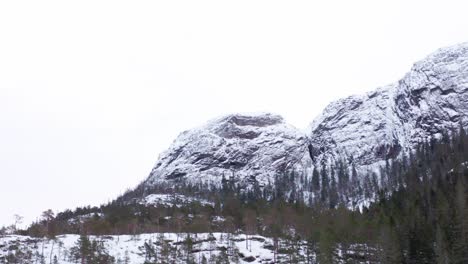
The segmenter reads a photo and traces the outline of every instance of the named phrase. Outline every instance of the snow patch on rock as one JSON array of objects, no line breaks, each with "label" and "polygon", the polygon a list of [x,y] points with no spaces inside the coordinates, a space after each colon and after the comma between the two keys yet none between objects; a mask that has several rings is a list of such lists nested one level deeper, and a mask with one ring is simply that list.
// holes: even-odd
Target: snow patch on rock
[{"label": "snow patch on rock", "polygon": [[203,206],[209,206],[213,207],[214,203],[208,201],[203,199],[185,196],[186,195],[174,194],[150,194],[141,200],[139,203],[148,206],[158,206],[173,207],[171,206],[180,207],[193,203],[199,203]]}]

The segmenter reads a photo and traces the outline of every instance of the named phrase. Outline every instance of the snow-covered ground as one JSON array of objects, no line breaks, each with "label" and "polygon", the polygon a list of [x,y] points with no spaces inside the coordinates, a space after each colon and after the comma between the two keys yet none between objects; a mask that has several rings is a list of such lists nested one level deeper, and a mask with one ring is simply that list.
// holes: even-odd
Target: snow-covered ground
[{"label": "snow-covered ground", "polygon": [[72,224],[73,223],[82,223],[87,220],[97,216],[98,217],[102,217],[102,213],[90,213],[88,214],[80,215],[76,217],[72,218],[68,220],[68,223]]},{"label": "snow-covered ground", "polygon": [[[193,242],[193,246],[190,252],[191,257],[199,264],[204,256],[207,260],[212,259],[220,255],[222,251],[227,252],[231,263],[236,262],[236,257],[239,263],[270,263],[274,261],[273,240],[260,236],[250,236],[247,249],[246,235],[231,235],[224,233],[215,233],[211,234],[205,233],[202,234],[191,234],[190,237]],[[145,243],[153,245],[157,251],[162,249],[159,241],[167,241],[171,250],[177,252],[174,256],[178,263],[185,263],[187,252],[183,242],[187,239],[188,234],[176,234],[172,233],[158,234],[150,234],[130,235],[89,237],[91,241],[96,240],[102,242],[109,254],[114,257],[117,263],[125,263],[125,259],[130,261],[126,263],[144,263],[145,259]],[[8,263],[4,258],[10,254],[14,254],[20,251],[31,256],[30,260],[25,260],[19,263],[41,263],[42,258],[45,262],[42,263],[53,263],[55,256],[59,263],[66,264],[77,263],[70,259],[71,248],[75,247],[80,235],[63,235],[57,236],[55,240],[43,238],[34,238],[26,236],[8,235],[0,238],[0,263]],[[284,254],[280,254],[276,257],[284,259],[291,257]],[[299,248],[298,253],[305,252]]]}]

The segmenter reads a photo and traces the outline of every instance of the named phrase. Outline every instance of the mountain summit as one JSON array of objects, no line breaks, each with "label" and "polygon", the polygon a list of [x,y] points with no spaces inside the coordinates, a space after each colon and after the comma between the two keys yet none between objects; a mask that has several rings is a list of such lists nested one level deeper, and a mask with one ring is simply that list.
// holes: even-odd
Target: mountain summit
[{"label": "mountain summit", "polygon": [[304,133],[290,125],[286,124],[281,116],[265,113],[260,114],[235,114],[222,117],[211,121],[201,127],[181,133],[169,149],[162,154],[146,182],[150,185],[167,181],[184,182],[194,184],[202,183],[218,185],[224,177],[230,179],[235,178],[238,183],[246,183],[255,181],[262,185],[271,182],[273,175],[286,170],[298,169],[302,170],[308,163],[309,159],[307,150],[309,141]]}]

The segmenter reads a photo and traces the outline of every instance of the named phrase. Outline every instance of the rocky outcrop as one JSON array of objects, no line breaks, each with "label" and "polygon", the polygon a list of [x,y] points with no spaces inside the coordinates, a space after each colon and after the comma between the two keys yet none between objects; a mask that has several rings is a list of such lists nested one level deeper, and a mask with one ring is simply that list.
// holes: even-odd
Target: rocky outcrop
[{"label": "rocky outcrop", "polygon": [[220,184],[223,177],[228,179],[233,178],[240,183],[257,182],[261,185],[270,182],[276,174],[291,169],[301,169],[309,164],[308,147],[308,138],[303,132],[285,123],[281,116],[270,114],[237,114],[223,117],[210,121],[206,125],[181,133],[168,150],[162,154],[147,180],[147,184],[169,181],[182,181],[190,183],[205,183]]}]

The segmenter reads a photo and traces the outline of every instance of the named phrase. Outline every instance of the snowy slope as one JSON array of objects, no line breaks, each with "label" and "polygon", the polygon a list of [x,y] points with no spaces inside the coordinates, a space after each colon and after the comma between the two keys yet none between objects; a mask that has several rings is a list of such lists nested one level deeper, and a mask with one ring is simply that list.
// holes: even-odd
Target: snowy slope
[{"label": "snowy slope", "polygon": [[[248,247],[245,239],[245,235],[230,235],[223,233],[213,233],[212,235],[205,233],[200,234],[191,234],[190,237],[193,241],[193,247],[190,254],[193,259],[198,260],[205,256],[206,259],[210,259],[210,256],[215,257],[219,255],[223,249],[230,249],[230,261],[234,262],[233,254],[235,254],[240,263],[262,263],[271,262],[274,258],[274,253],[272,249],[273,242],[272,239],[259,236],[250,236]],[[177,253],[173,257],[177,263],[186,263],[184,255],[186,253],[182,242],[187,238],[187,234],[164,233],[164,234],[144,234],[133,236],[129,235],[113,236],[102,236],[100,237],[90,236],[91,240],[102,241],[108,254],[114,257],[117,263],[122,263],[126,256],[130,261],[127,263],[144,263],[145,259],[145,254],[144,246],[145,242],[153,245],[160,250],[159,240],[161,235],[164,241],[168,241],[172,252]],[[56,240],[33,238],[24,236],[10,235],[12,236],[0,237],[0,261],[9,254],[15,254],[19,249],[23,252],[31,251],[31,257],[30,261],[24,260],[20,263],[39,263],[42,255],[47,263],[56,256],[60,263],[65,264],[77,263],[71,259],[70,249],[75,246],[79,236],[77,235],[64,235],[58,236]],[[287,257],[279,255],[279,259]]]},{"label": "snowy slope", "polygon": [[[153,233],[151,234],[108,236],[89,236],[89,240],[102,242],[107,253],[115,259],[115,263],[126,263],[137,264],[145,262],[145,243],[152,245],[160,261],[165,260],[171,263],[187,263],[187,255],[196,263],[202,263],[203,256],[210,263],[224,263],[220,259],[223,255],[228,258],[229,263],[273,263],[276,257],[276,263],[316,263],[316,254],[312,248],[308,250],[306,241],[297,241],[292,248],[291,241],[278,240],[276,254],[273,239],[257,235],[249,236],[247,242],[244,234],[235,235],[223,233],[178,234],[172,233]],[[14,235],[0,237],[0,263],[6,263],[7,255],[15,255],[23,257],[18,262],[24,264],[41,263],[42,258],[45,263],[53,263],[55,256],[60,264],[71,264],[76,263],[71,256],[72,247],[77,246],[78,235],[65,235],[57,236],[56,239],[36,238]],[[337,247],[334,251],[335,258],[333,263],[366,263],[367,258],[371,259],[377,250],[364,244],[354,244],[344,248]],[[193,246],[189,250],[184,243],[189,236]],[[166,244],[168,255],[162,256],[163,243]]]}]

